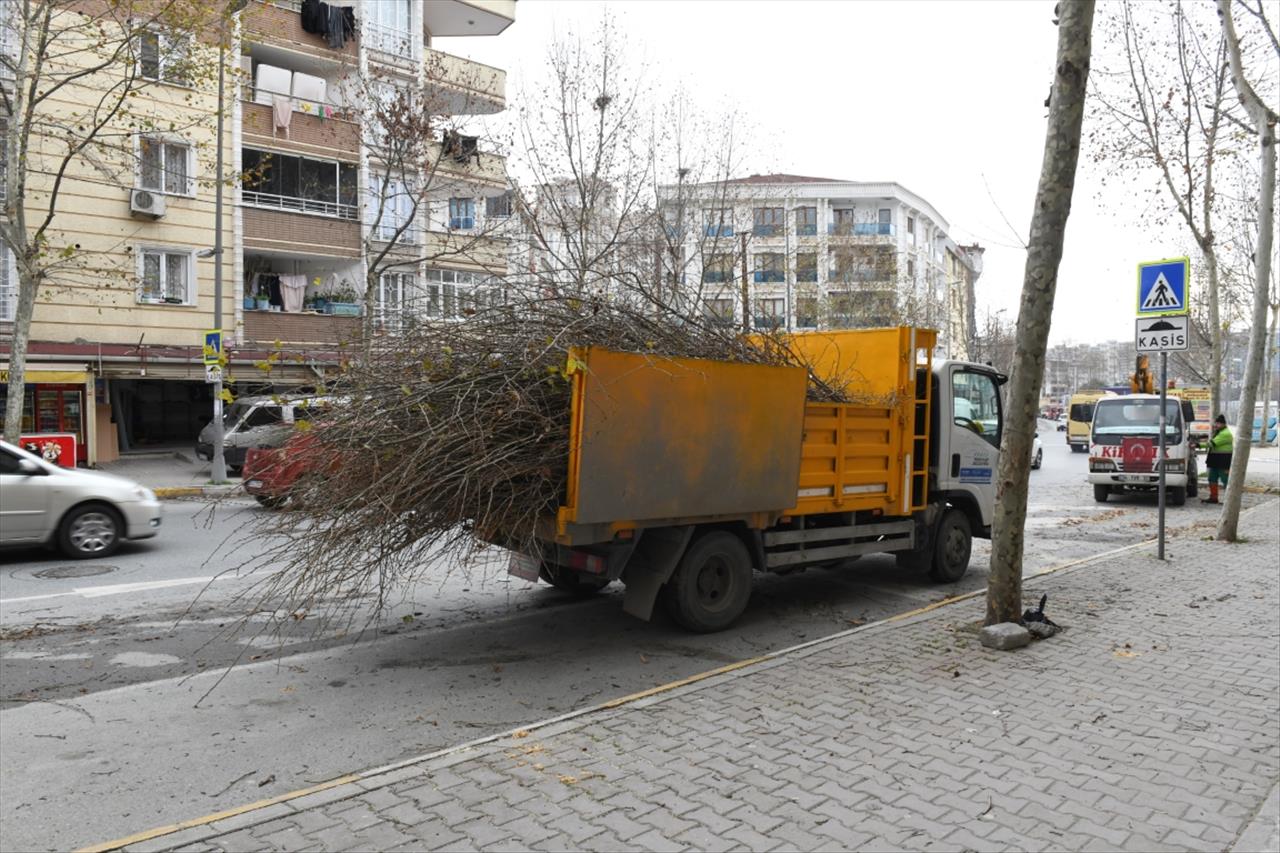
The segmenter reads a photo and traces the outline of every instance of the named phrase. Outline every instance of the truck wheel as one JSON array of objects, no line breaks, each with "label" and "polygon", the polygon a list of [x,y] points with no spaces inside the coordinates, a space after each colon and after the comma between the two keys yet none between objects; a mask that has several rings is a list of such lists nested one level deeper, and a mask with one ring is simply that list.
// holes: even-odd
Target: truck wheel
[{"label": "truck wheel", "polygon": [[971,554],[972,544],[971,527],[967,516],[960,509],[951,509],[945,513],[938,526],[930,575],[936,581],[949,583],[959,581],[967,571]]},{"label": "truck wheel", "polygon": [[1104,484],[1095,484],[1093,487],[1094,500],[1099,503],[1106,503],[1110,492],[1110,487]]},{"label": "truck wheel", "polygon": [[1193,498],[1198,497],[1198,471],[1194,461],[1194,454],[1192,460],[1187,472],[1188,478],[1186,492],[1187,496]]},{"label": "truck wheel", "polygon": [[744,611],[749,599],[753,577],[753,567],[750,553],[739,538],[725,531],[713,531],[693,541],[683,555],[671,578],[663,588],[664,605],[675,622],[687,630],[703,633],[719,631],[729,627]]},{"label": "truck wheel", "polygon": [[581,573],[549,562],[543,561],[539,570],[539,577],[545,582],[557,589],[575,596],[584,598],[589,597],[609,586],[610,580],[603,577]]},{"label": "truck wheel", "polygon": [[1187,496],[1187,489],[1184,487],[1167,487],[1166,494],[1167,501],[1170,506],[1179,507],[1185,504]]}]

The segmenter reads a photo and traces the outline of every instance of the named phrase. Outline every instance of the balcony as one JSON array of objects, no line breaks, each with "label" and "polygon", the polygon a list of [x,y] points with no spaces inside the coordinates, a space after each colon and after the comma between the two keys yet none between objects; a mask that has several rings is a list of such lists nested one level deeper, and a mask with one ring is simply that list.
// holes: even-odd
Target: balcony
[{"label": "balcony", "polygon": [[[295,0],[252,0],[241,16],[243,37],[246,42],[269,44],[309,56],[334,62],[356,64],[358,55],[356,38],[347,39],[342,49],[330,48],[328,41],[323,35],[304,31],[302,27],[300,8],[301,4]],[[364,22],[357,20],[357,30]]]},{"label": "balcony", "polygon": [[828,224],[828,235],[842,237],[862,237],[893,236],[895,232],[893,223],[872,222],[868,223],[837,222]]},{"label": "balcony", "polygon": [[447,145],[443,142],[433,142],[428,153],[428,162],[437,164],[430,180],[431,195],[449,194],[466,195],[470,193],[458,193],[453,190],[505,189],[508,183],[505,157],[480,150],[476,137],[452,137]]},{"label": "balcony", "polygon": [[495,275],[505,275],[507,271],[509,242],[504,239],[488,235],[461,231],[427,231],[426,236],[426,258],[429,263],[446,264],[460,264],[478,268]]},{"label": "balcony", "polygon": [[459,36],[491,36],[500,34],[515,20],[516,0],[435,0],[423,5],[423,18],[424,34],[425,38]]},{"label": "balcony", "polygon": [[[243,144],[328,158],[355,159],[360,151],[361,126],[350,119],[342,109],[329,104],[305,103],[310,108],[305,112],[295,110],[292,114],[287,136],[275,129],[272,105],[244,99],[241,105]],[[325,118],[313,112],[317,107],[326,111]]]},{"label": "balcony", "polygon": [[362,318],[321,314],[310,312],[293,313],[258,311],[244,311],[244,341],[249,345],[272,346],[277,342],[290,345],[358,346],[362,333]]},{"label": "balcony", "polygon": [[304,200],[242,190],[242,207],[244,242],[246,249],[291,252],[315,256],[358,258],[361,254],[361,226],[357,218],[358,212],[354,206]]},{"label": "balcony", "polygon": [[433,49],[428,49],[426,53],[424,90],[430,100],[425,106],[428,113],[446,115],[485,115],[500,112],[505,108],[506,71]]},{"label": "balcony", "polygon": [[704,237],[718,238],[734,237],[734,229],[732,225],[725,225],[708,225],[704,226]]}]

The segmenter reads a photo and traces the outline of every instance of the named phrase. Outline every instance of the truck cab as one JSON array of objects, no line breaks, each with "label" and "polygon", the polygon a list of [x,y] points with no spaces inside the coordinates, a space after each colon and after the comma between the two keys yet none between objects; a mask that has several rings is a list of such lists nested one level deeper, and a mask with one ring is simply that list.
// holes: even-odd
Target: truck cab
[{"label": "truck cab", "polygon": [[1135,394],[1102,399],[1095,404],[1090,438],[1089,481],[1093,486],[1095,501],[1106,502],[1110,495],[1131,492],[1150,492],[1157,489],[1162,464],[1166,475],[1166,497],[1170,505],[1181,506],[1188,497],[1197,494],[1197,465],[1193,442],[1188,427],[1194,417],[1191,402],[1168,396],[1165,403],[1165,456],[1159,460],[1160,396],[1155,394]]}]

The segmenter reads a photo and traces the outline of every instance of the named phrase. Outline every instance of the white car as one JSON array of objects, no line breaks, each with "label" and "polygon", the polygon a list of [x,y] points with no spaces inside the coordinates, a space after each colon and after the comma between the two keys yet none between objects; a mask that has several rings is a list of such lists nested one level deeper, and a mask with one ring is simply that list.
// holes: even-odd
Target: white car
[{"label": "white car", "polygon": [[65,555],[72,558],[104,557],[112,554],[123,540],[148,538],[157,535],[161,522],[161,506],[154,492],[127,479],[95,471],[62,468],[8,443],[0,441],[0,546],[56,544]]},{"label": "white car", "polygon": [[1031,467],[1034,471],[1040,469],[1043,461],[1043,449],[1041,440],[1037,431],[1034,435],[1031,456]]}]

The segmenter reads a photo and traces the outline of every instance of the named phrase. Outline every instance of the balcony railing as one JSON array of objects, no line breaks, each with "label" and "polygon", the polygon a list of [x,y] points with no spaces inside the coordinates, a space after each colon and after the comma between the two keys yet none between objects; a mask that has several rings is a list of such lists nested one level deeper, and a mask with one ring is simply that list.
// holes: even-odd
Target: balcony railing
[{"label": "balcony railing", "polygon": [[704,236],[709,237],[734,237],[734,229],[732,225],[706,225],[704,229]]},{"label": "balcony railing", "polygon": [[418,246],[423,244],[425,240],[425,230],[417,224],[411,224],[397,235],[399,223],[391,223],[383,222],[373,229],[373,236],[375,240],[386,242],[395,241],[397,245],[410,246]]},{"label": "balcony railing", "polygon": [[802,269],[797,271],[796,276],[796,281],[802,283],[810,283],[818,281],[818,274],[816,269],[808,270]]},{"label": "balcony railing", "polygon": [[805,224],[796,224],[796,236],[817,236],[817,227],[816,223],[807,223]]},{"label": "balcony railing", "polygon": [[754,272],[754,283],[782,283],[786,280],[783,272],[778,270],[758,270]]},{"label": "balcony railing", "polygon": [[758,237],[771,237],[780,236],[783,231],[783,226],[772,224],[753,224],[752,235]]},{"label": "balcony railing", "polygon": [[878,222],[866,223],[856,223],[839,222],[828,224],[828,234],[834,236],[894,236],[894,228],[893,223],[882,223]]},{"label": "balcony railing", "polygon": [[413,58],[414,42],[412,33],[394,28],[365,19],[361,23],[361,33],[365,46],[383,53],[407,59]]},{"label": "balcony railing", "polygon": [[291,197],[249,190],[242,190],[242,200],[245,205],[266,208],[283,210],[350,220],[358,220],[358,209],[355,205]]}]

